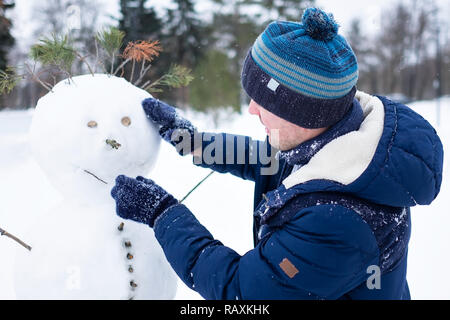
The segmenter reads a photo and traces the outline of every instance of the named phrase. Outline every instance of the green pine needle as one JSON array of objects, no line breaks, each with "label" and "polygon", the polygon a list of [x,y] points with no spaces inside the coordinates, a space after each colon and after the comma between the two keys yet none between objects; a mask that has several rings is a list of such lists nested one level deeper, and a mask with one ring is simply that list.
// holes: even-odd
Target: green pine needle
[{"label": "green pine needle", "polygon": [[146,88],[147,91],[152,94],[154,93],[158,93],[163,92],[163,90],[159,88],[150,87],[150,86]]},{"label": "green pine needle", "polygon": [[176,88],[187,86],[194,78],[191,74],[191,70],[187,68],[180,65],[172,65],[169,70],[163,80],[162,78],[161,84]]},{"label": "green pine needle", "polygon": [[96,38],[98,42],[101,46],[107,53],[109,57],[113,57],[120,49],[122,47],[123,41],[125,34],[124,32],[114,27],[110,27],[109,29],[105,29],[97,33]]},{"label": "green pine needle", "polygon": [[54,65],[66,71],[70,74],[71,67],[73,63],[76,58],[76,51],[69,42],[68,36],[59,37],[53,34],[52,39],[48,38],[39,39],[39,43],[31,47],[31,57],[35,60],[39,62],[43,65]]},{"label": "green pine needle", "polygon": [[15,69],[11,67],[6,67],[8,68],[4,71],[5,70],[0,70],[0,95],[7,94],[9,94],[20,81],[21,77],[17,75]]},{"label": "green pine needle", "polygon": [[163,75],[163,76],[146,87],[145,89],[151,93],[162,92],[161,88],[155,88],[158,86],[167,86],[177,88],[183,87],[188,85],[194,78],[191,73],[190,69],[180,65],[172,65],[167,73]]}]

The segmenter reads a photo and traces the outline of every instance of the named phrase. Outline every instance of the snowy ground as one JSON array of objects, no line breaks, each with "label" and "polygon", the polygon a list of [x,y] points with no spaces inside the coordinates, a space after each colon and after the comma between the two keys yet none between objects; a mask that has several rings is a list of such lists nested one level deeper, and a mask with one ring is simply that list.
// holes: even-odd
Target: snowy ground
[{"label": "snowy ground", "polygon": [[[31,156],[28,141],[28,130],[34,110],[26,111],[5,111],[0,113],[0,227],[26,240],[23,236],[37,218],[59,202],[61,198],[57,190],[52,187]],[[409,247],[409,258],[408,279],[413,299],[450,299],[450,278],[446,276],[450,266],[450,235],[448,228],[450,221],[450,189],[448,177],[448,160],[445,160],[443,184],[440,195],[431,206],[412,208],[412,237]],[[230,175],[223,175],[215,173],[186,200],[186,204],[217,239],[242,254],[252,248],[252,213],[253,191],[252,183],[238,180]],[[193,166],[189,157],[182,158],[167,144],[163,142],[158,162],[151,177],[176,197],[181,198],[203,177],[208,174],[208,170]],[[222,125],[215,129],[211,116],[191,113],[187,116],[202,130],[221,131],[248,135],[261,140],[264,136],[264,129],[256,118],[249,116],[244,109],[244,115],[220,116]],[[450,98],[441,99],[441,125],[437,128],[436,117],[436,101],[416,102],[410,105],[435,126],[440,134],[447,155],[449,150],[450,136]],[[12,263],[17,245],[6,237],[0,237],[0,299],[15,299],[12,283]],[[199,295],[180,282],[176,299],[202,299]]]}]

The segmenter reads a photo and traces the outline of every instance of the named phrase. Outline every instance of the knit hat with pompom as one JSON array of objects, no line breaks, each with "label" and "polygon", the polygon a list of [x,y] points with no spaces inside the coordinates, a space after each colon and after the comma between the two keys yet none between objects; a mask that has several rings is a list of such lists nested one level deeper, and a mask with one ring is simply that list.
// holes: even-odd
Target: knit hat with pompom
[{"label": "knit hat with pompom", "polygon": [[282,21],[276,21],[269,24],[264,31],[255,41],[244,62],[241,78],[243,88],[251,98],[265,109],[286,120],[305,128],[319,128],[328,127],[336,123],[343,118],[352,105],[356,89],[356,84],[358,77],[358,67],[355,55],[351,48],[343,37],[338,34],[338,25],[334,20],[332,14],[328,14],[317,8],[310,8],[304,11],[301,23]]}]

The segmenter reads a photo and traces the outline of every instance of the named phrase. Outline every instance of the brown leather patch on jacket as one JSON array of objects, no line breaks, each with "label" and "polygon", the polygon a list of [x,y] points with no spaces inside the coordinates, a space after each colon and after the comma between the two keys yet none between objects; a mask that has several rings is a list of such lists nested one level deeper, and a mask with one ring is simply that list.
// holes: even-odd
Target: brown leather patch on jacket
[{"label": "brown leather patch on jacket", "polygon": [[287,258],[284,258],[280,263],[279,265],[282,270],[286,273],[289,278],[293,278],[299,271]]}]

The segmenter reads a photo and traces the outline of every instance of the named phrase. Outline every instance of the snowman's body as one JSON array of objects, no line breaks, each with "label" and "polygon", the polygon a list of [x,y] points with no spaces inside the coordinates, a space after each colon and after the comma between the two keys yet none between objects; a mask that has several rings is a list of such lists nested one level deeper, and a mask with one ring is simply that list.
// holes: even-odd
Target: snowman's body
[{"label": "snowman's body", "polygon": [[176,291],[176,277],[149,227],[129,220],[125,221],[116,216],[114,202],[110,195],[116,176],[120,174],[131,176],[146,175],[155,162],[159,146],[159,137],[156,129],[145,116],[140,103],[150,94],[132,85],[122,78],[96,74],[74,77],[73,82],[63,81],[56,85],[51,92],[39,100],[33,119],[30,135],[32,150],[37,161],[57,189],[61,191],[64,199],[59,205],[41,217],[26,236],[28,242],[33,248],[31,252],[23,250],[17,251],[15,266],[15,290],[18,299],[172,299]]}]

